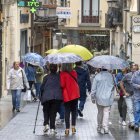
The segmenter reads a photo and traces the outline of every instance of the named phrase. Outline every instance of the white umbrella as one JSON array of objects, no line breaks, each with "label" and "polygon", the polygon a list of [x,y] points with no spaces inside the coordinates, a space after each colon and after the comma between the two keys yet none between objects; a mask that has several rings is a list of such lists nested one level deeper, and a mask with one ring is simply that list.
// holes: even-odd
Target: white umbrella
[{"label": "white umbrella", "polygon": [[129,63],[122,59],[114,56],[104,55],[100,55],[102,56],[97,56],[88,61],[87,64],[88,64],[96,68],[102,68],[110,70],[117,69],[123,69],[129,67]]},{"label": "white umbrella", "polygon": [[83,61],[81,57],[72,53],[57,53],[55,54],[51,54],[47,55],[44,59],[44,65],[47,63],[54,64],[69,63],[74,63],[79,61]]}]

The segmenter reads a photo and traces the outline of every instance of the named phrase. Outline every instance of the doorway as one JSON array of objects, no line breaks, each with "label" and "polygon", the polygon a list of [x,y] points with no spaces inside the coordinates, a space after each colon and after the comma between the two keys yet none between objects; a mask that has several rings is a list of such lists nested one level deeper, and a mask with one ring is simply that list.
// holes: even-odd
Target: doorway
[{"label": "doorway", "polygon": [[23,56],[28,52],[28,48],[27,43],[28,45],[27,40],[27,30],[21,30],[20,35],[20,61],[22,61],[22,56]]}]

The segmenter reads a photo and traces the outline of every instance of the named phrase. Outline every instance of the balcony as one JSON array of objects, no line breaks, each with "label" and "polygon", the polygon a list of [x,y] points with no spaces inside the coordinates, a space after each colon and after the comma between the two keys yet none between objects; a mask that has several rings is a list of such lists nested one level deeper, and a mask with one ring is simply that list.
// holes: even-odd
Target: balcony
[{"label": "balcony", "polygon": [[78,18],[79,22],[78,20],[79,24],[78,22],[79,26],[100,26],[101,15],[101,11],[90,11],[86,10],[82,12],[79,10],[78,11]]},{"label": "balcony", "polygon": [[119,8],[112,8],[110,9],[109,9],[107,14],[105,16],[106,20],[105,25],[106,28],[115,28],[117,26],[122,26],[123,24],[122,10]]}]

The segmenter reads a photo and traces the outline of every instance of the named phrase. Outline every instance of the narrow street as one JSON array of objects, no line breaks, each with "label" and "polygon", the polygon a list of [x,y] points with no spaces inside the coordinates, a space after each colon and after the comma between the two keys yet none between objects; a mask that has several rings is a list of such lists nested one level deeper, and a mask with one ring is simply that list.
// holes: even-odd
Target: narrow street
[{"label": "narrow street", "polygon": [[[70,135],[69,137],[65,137],[64,130],[65,130],[65,126],[64,125],[57,127],[57,134],[55,137],[51,137],[47,135],[43,135],[43,128],[42,123],[43,125],[43,120],[42,107],[40,106],[39,114],[37,122],[36,132],[34,135],[33,132],[34,126],[36,113],[38,104],[38,102],[34,103],[29,103],[22,109],[20,113],[13,115],[12,114],[11,103],[10,98],[7,98],[5,102],[1,101],[0,100],[0,104],[3,104],[1,108],[0,107],[1,117],[1,125],[0,136],[0,140],[44,140],[48,139],[57,140],[139,140],[140,138],[139,133],[137,133],[131,130],[126,126],[127,127],[122,127],[118,122],[119,117],[118,114],[117,106],[117,102],[115,101],[113,106],[112,109],[110,117],[111,117],[110,128],[110,130],[109,135],[106,135],[98,134],[96,130],[96,118],[97,110],[96,105],[91,103],[90,98],[91,97],[88,97],[84,112],[84,116],[85,117],[81,118],[78,117],[77,122],[77,131],[75,135]],[[6,118],[2,116],[7,116]]]}]

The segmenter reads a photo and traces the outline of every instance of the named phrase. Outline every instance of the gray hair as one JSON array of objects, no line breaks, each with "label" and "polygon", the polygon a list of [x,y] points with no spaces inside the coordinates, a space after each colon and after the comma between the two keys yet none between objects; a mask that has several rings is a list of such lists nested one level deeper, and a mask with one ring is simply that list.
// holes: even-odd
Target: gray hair
[{"label": "gray hair", "polygon": [[61,69],[63,70],[61,71],[71,72],[73,69],[73,67],[71,63],[63,63]]}]

